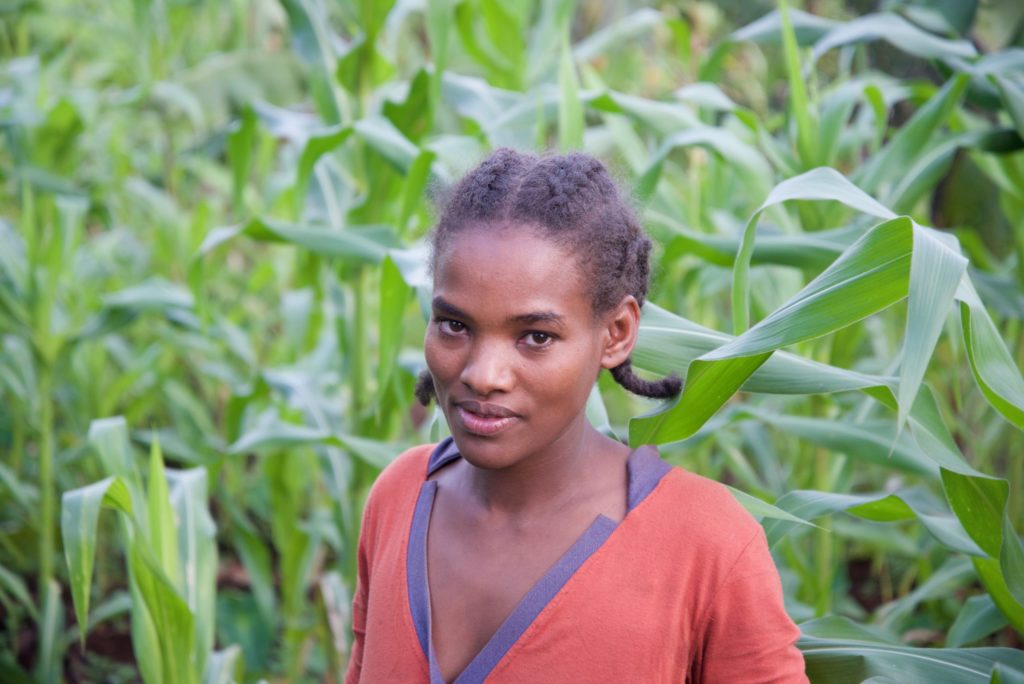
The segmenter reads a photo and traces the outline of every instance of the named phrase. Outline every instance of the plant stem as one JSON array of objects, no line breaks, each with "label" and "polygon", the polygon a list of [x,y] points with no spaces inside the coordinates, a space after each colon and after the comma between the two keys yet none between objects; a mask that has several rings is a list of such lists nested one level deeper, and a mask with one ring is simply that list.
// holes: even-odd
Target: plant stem
[{"label": "plant stem", "polygon": [[39,453],[39,482],[41,502],[41,527],[39,539],[39,565],[38,586],[40,592],[45,591],[54,575],[54,544],[55,504],[53,474],[54,445],[53,440],[54,418],[54,404],[52,396],[53,375],[51,363],[47,360],[40,365],[39,372],[38,390],[41,401]]},{"label": "plant stem", "polygon": [[351,377],[352,403],[352,426],[357,426],[364,416],[364,410],[368,393],[367,380],[367,373],[369,361],[368,336],[370,331],[367,301],[369,276],[367,268],[360,268],[353,282],[354,311],[351,341],[352,347]]},{"label": "plant stem", "polygon": [[[817,585],[815,611],[817,616],[822,617],[831,611],[831,595],[833,572],[833,540],[830,520],[823,520],[819,523],[820,529],[815,530],[816,539],[815,550],[815,564]],[[823,449],[816,449],[815,458],[815,488],[820,491],[831,491],[830,460],[828,452]]]}]

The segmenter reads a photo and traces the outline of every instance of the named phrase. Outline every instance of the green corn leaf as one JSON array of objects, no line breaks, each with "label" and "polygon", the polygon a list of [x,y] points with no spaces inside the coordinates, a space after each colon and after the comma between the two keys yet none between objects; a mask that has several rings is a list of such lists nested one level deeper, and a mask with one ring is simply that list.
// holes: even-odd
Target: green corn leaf
[{"label": "green corn leaf", "polygon": [[946,639],[946,645],[951,648],[958,648],[981,639],[1007,624],[1007,620],[998,609],[989,595],[982,594],[968,598],[949,630]]},{"label": "green corn leaf", "polygon": [[1001,154],[1017,151],[1024,148],[1024,141],[1015,132],[1008,129],[995,129],[960,133],[951,136],[927,150],[921,151],[902,176],[898,178],[887,195],[887,200],[896,212],[911,212],[923,196],[934,191],[935,187],[949,171],[957,152],[964,149],[970,149]]},{"label": "green corn leaf", "polygon": [[933,231],[915,230],[911,261],[908,294],[908,311],[902,353],[898,394],[898,429],[904,425],[910,407],[915,399],[947,316],[953,305],[954,296],[967,267],[967,261],[961,254],[954,238]]},{"label": "green corn leaf", "polygon": [[257,135],[257,119],[251,107],[245,107],[239,120],[233,124],[227,136],[227,153],[232,173],[232,201],[236,211],[240,211],[243,205],[244,192],[250,172],[253,151]]},{"label": "green corn leaf", "polygon": [[442,95],[446,104],[450,106],[460,115],[472,121],[484,129],[488,121],[492,121],[510,108],[519,104],[525,99],[523,94],[494,86],[485,80],[449,71],[442,75]]},{"label": "green corn leaf", "polygon": [[316,164],[324,155],[344,144],[351,135],[354,129],[351,125],[338,125],[314,131],[310,134],[302,149],[298,164],[296,166],[295,196],[298,201],[303,201],[308,190],[309,182]]},{"label": "green corn leaf", "polygon": [[[820,491],[799,490],[785,494],[776,501],[775,506],[805,520],[840,512],[846,512],[867,519],[880,522],[890,522],[916,518],[940,543],[953,550],[974,555],[982,555],[982,551],[971,539],[958,521],[923,489],[909,489],[891,493],[879,494],[844,494]],[[774,544],[792,529],[792,525],[780,520],[766,524],[766,534],[770,544]]]},{"label": "green corn leaf", "polygon": [[[635,366],[660,375],[667,375],[673,372],[683,375],[695,359],[735,339],[731,336],[696,324],[647,302],[643,308],[639,338],[632,357]],[[743,390],[752,392],[790,394],[829,393],[895,385],[895,379],[842,369],[786,352],[779,351],[772,355],[743,385]]]},{"label": "green corn leaf", "polygon": [[131,637],[133,650],[143,682],[147,684],[160,684],[164,683],[163,666],[163,656],[161,650],[161,636],[144,598],[140,584],[136,579],[136,575],[129,552],[128,572],[129,578],[129,589],[131,600]]},{"label": "green corn leaf", "polygon": [[448,0],[427,0],[426,7],[426,27],[431,49],[431,53],[433,60],[433,68],[430,74],[430,97],[432,118],[436,119],[437,113],[442,103],[442,78],[446,70],[449,52],[452,12],[452,3]]},{"label": "green corn leaf", "polygon": [[1009,589],[999,560],[988,558],[972,557],[972,563],[979,579],[998,609],[1018,632],[1024,632],[1024,605],[1017,601]]},{"label": "green corn leaf", "polygon": [[1007,111],[1019,134],[1024,139],[1024,77],[1008,72],[994,73],[988,76],[1001,95]]},{"label": "green corn leaf", "polygon": [[681,131],[700,127],[704,125],[691,109],[676,102],[662,102],[608,90],[603,92],[584,95],[583,98],[592,109],[609,113],[624,114],[650,128],[653,132],[666,136],[675,134]]},{"label": "green corn leaf", "polygon": [[975,379],[987,400],[1008,420],[1019,428],[1024,429],[1024,379],[970,280],[965,280],[957,294],[960,304],[960,314],[967,354]]},{"label": "green corn leaf", "polygon": [[384,468],[401,450],[401,445],[350,435],[334,434],[322,429],[282,422],[274,422],[245,432],[235,443],[228,447],[228,453],[236,454],[259,450],[279,450],[294,446],[322,444],[341,447],[354,456],[377,468]]},{"label": "green corn leaf", "polygon": [[403,336],[403,320],[406,306],[409,301],[412,290],[406,283],[398,267],[389,255],[383,262],[380,283],[379,338],[378,387],[387,387],[395,364]]},{"label": "green corn leaf", "polygon": [[163,279],[154,277],[149,279],[142,283],[103,296],[103,304],[107,307],[114,309],[125,309],[137,312],[156,311],[164,311],[176,309],[194,309],[194,299],[192,295],[186,288]]},{"label": "green corn leaf", "polygon": [[127,425],[123,415],[109,418],[92,420],[89,427],[88,441],[99,457],[106,474],[120,478],[127,484],[134,497],[137,489],[139,498],[134,499],[136,509],[142,505],[141,492],[141,480],[136,462],[133,456],[129,439]]},{"label": "green corn leaf", "polygon": [[689,130],[681,131],[665,138],[651,159],[647,168],[637,182],[636,192],[639,197],[646,198],[653,194],[666,159],[673,150],[694,146],[699,146],[718,154],[729,163],[738,168],[750,178],[755,191],[761,191],[761,179],[770,178],[770,169],[767,163],[757,150],[739,139],[736,135],[727,130],[708,126],[698,126]]},{"label": "green corn leaf", "polygon": [[[515,88],[519,85],[519,75],[512,61],[494,47],[489,39],[491,30],[486,19],[493,18],[484,16],[485,12],[482,6],[488,0],[477,0],[473,2],[455,3],[455,23],[463,49],[485,70],[487,80],[502,87]],[[484,20],[484,31],[478,26],[480,18]],[[505,30],[517,30],[506,25]]]},{"label": "green corn leaf", "polygon": [[569,43],[568,31],[567,29],[562,42],[559,69],[559,127],[558,132],[559,146],[563,151],[582,149],[585,124],[582,104],[579,95],[579,82]]},{"label": "green corn leaf", "polygon": [[180,586],[181,579],[177,538],[177,528],[174,512],[170,500],[170,493],[158,440],[154,439],[151,447],[149,466],[149,477],[147,493],[148,539],[153,548],[158,566],[175,586]]},{"label": "green corn leaf", "polygon": [[[807,674],[811,681],[825,681],[837,684],[858,684],[870,677],[887,677],[894,681],[931,681],[952,684],[980,684],[989,682],[989,674],[996,665],[1024,671],[1024,653],[1008,648],[951,649],[947,648],[919,648],[868,641],[864,638],[848,639],[833,626],[815,629],[811,635],[807,625],[802,625],[803,635],[797,643],[805,658]],[[838,618],[834,621],[849,622],[846,618]]]},{"label": "green corn leaf", "polygon": [[644,8],[631,13],[590,34],[575,45],[572,51],[574,59],[578,62],[583,62],[608,53],[619,45],[638,38],[664,23],[665,19],[661,13],[648,8]]},{"label": "green corn leaf", "polygon": [[[688,437],[763,364],[775,349],[839,329],[885,308],[906,296],[909,290],[910,260],[914,242],[930,237],[931,233],[903,217],[881,223],[867,233],[830,267],[787,303],[742,335],[690,362],[683,394],[675,405],[663,411],[631,421],[631,439],[661,443]],[[996,381],[1012,393],[1018,382],[1023,382],[1004,348],[1004,355],[994,357],[1007,377]],[[1011,415],[1020,410],[1016,401],[1009,402],[993,391],[993,402],[1002,401]],[[1002,343],[991,330],[984,340],[996,346]],[[979,383],[984,389],[986,376],[979,373]]]},{"label": "green corn leaf", "polygon": [[734,101],[716,84],[707,82],[697,82],[685,86],[675,91],[674,95],[678,100],[704,108],[710,111],[717,111],[730,112],[735,111],[738,107]]},{"label": "green corn leaf", "polygon": [[212,652],[205,668],[202,680],[202,684],[233,684],[244,681],[244,660],[242,656],[242,650],[235,644],[224,649]]},{"label": "green corn leaf", "polygon": [[[1011,523],[1006,519],[1009,485],[1006,480],[985,476],[975,471],[941,469],[941,477],[947,499],[966,530],[981,549],[997,563],[1002,579],[1002,584],[1019,609],[1024,610],[1024,551]],[[1014,619],[1008,613],[1007,618]]]},{"label": "green corn leaf", "polygon": [[282,4],[288,15],[288,24],[291,34],[293,48],[302,59],[312,64],[319,64],[323,58],[324,54],[333,52],[327,42],[327,38],[324,34],[328,24],[324,6],[321,2],[298,2],[294,0],[285,0]]},{"label": "green corn leaf", "polygon": [[408,226],[410,219],[416,210],[422,203],[428,182],[434,177],[445,178],[446,176],[438,176],[436,172],[437,168],[435,162],[438,156],[436,152],[426,149],[421,151],[410,167],[406,177],[401,210],[398,220],[399,231],[404,233]]},{"label": "green corn leaf", "polygon": [[997,662],[992,669],[990,677],[990,684],[1024,684],[1024,669],[1013,669],[1003,663]]},{"label": "green corn leaf", "polygon": [[586,406],[586,415],[588,420],[593,427],[603,434],[614,439],[618,440],[618,437],[611,426],[607,410],[598,386],[596,383],[590,392]]},{"label": "green corn leaf", "polygon": [[314,227],[289,224],[270,219],[254,219],[246,223],[213,229],[200,246],[197,256],[205,255],[225,242],[239,235],[244,235],[260,241],[289,243],[303,247],[318,255],[360,263],[379,263],[386,255],[388,247],[393,246],[397,240],[391,227],[368,227],[337,230],[325,227]]},{"label": "green corn leaf", "polygon": [[843,132],[849,121],[857,103],[854,98],[837,98],[823,101],[821,106],[818,130],[818,138],[816,144],[819,148],[817,155],[818,164],[826,165],[834,165],[841,145],[845,142]]},{"label": "green corn leaf", "polygon": [[359,120],[353,124],[355,133],[370,147],[379,153],[386,159],[398,170],[405,174],[419,155],[419,148],[409,140],[388,120],[382,117],[374,117]]},{"label": "green corn leaf", "polygon": [[27,586],[21,577],[8,569],[0,565],[0,596],[4,596],[6,602],[6,593],[14,597],[25,609],[31,618],[38,621],[39,619],[39,612],[30,594]]},{"label": "green corn leaf", "polygon": [[[766,264],[789,266],[815,273],[822,271],[830,264],[864,232],[860,227],[852,226],[835,229],[790,235],[759,229],[751,254],[750,265]],[[665,263],[672,263],[687,254],[694,254],[704,261],[718,266],[729,267],[734,265],[742,237],[736,237],[699,233],[687,229],[672,218],[656,212],[648,211],[646,215],[650,222],[670,228],[672,237],[665,246],[663,259]]]},{"label": "green corn leaf", "polygon": [[909,121],[898,129],[882,149],[860,166],[853,176],[854,183],[868,193],[876,194],[887,185],[903,179],[916,160],[921,157],[921,150],[926,149],[939,127],[948,119],[963,95],[970,80],[966,75],[960,74],[951,79],[914,114]]},{"label": "green corn leaf", "polygon": [[181,593],[193,617],[195,637],[192,661],[198,672],[204,671],[207,658],[214,646],[215,622],[216,580],[218,556],[216,542],[216,528],[208,508],[207,472],[204,467],[181,471],[167,471],[170,501],[177,526],[175,543],[179,557],[179,576],[181,580]]},{"label": "green corn leaf", "polygon": [[[734,42],[747,41],[770,44],[781,44],[783,40],[782,18],[778,9],[769,13],[730,34],[727,39]],[[842,26],[842,22],[828,19],[797,9],[790,9],[788,13],[795,37],[800,46],[812,45],[834,28]]]},{"label": "green corn leaf", "polygon": [[66,492],[62,496],[61,519],[61,533],[80,638],[83,644],[88,623],[90,594],[97,540],[97,526],[100,509],[105,504],[131,516],[132,508],[131,494],[124,481],[115,477],[109,477],[91,485]]},{"label": "green corn leaf", "polygon": [[505,3],[498,0],[479,0],[480,15],[483,20],[491,55],[497,58],[507,76],[507,83],[517,89],[523,87],[526,67],[525,43],[523,39],[524,19],[522,6],[515,3]]},{"label": "green corn leaf", "polygon": [[[179,682],[186,684],[196,684],[200,679],[193,660],[195,633],[193,617],[186,602],[163,570],[161,562],[146,544],[140,543],[130,543],[128,552],[133,586],[133,601],[141,601],[151,622],[148,631],[145,654],[151,657],[155,654],[160,676],[159,681],[166,683]],[[133,613],[133,645],[136,640],[134,632],[137,613]]]},{"label": "green corn leaf", "polygon": [[[38,680],[44,684],[58,684],[62,681],[60,664],[64,661],[65,642],[62,637],[65,627],[64,605],[61,599],[61,587],[55,580],[51,580],[43,593],[39,625],[39,659],[36,670]],[[82,632],[84,640],[84,627]]]},{"label": "green corn leaf", "polygon": [[404,281],[415,291],[424,322],[429,320],[431,314],[433,281],[428,269],[429,251],[426,244],[421,243],[407,249],[392,249],[388,251],[388,255],[400,272]]},{"label": "green corn leaf", "polygon": [[818,168],[779,183],[770,193],[747,223],[735,262],[733,280],[733,328],[739,334],[747,329],[749,318],[749,268],[757,237],[756,232],[757,224],[763,212],[770,207],[792,200],[834,200],[859,211],[884,219],[891,219],[895,217],[893,213],[851,183],[835,170],[827,168]]},{"label": "green corn leaf", "polygon": [[0,677],[5,682],[9,684],[38,684],[38,680],[27,673],[14,661],[5,657],[0,657]]},{"label": "green corn leaf", "polygon": [[785,510],[735,488],[726,486],[737,500],[749,513],[762,521],[781,520],[789,523],[805,525],[811,527],[817,527],[814,524]]},{"label": "green corn leaf", "polygon": [[781,182],[773,188],[765,200],[746,224],[733,271],[732,299],[733,313],[733,329],[737,334],[746,330],[750,317],[750,287],[749,283],[750,265],[757,237],[757,224],[763,212],[770,207],[794,200],[833,200],[863,213],[885,219],[891,219],[896,216],[833,169],[819,168]]},{"label": "green corn leaf", "polygon": [[324,611],[327,624],[337,656],[343,657],[348,655],[348,626],[351,603],[351,596],[341,575],[335,571],[331,571],[324,574],[319,583],[320,593],[323,599]]},{"label": "green corn leaf", "polygon": [[807,95],[803,72],[800,62],[796,37],[790,21],[787,0],[778,0],[782,31],[783,50],[789,89],[789,111],[796,123],[796,146],[803,168],[819,166],[819,156],[816,142],[819,138],[816,106],[812,107]]},{"label": "green corn leaf", "polygon": [[270,551],[267,544],[263,541],[257,531],[242,512],[230,506],[232,525],[229,536],[239,557],[249,576],[252,588],[252,592],[261,616],[268,625],[275,625],[278,619],[277,612],[277,605]]},{"label": "green corn leaf", "polygon": [[845,454],[853,460],[876,464],[892,469],[925,476],[934,480],[939,480],[939,467],[931,457],[921,449],[911,435],[898,434],[891,420],[883,419],[854,422],[841,417],[829,419],[775,413],[764,410],[749,407],[736,413],[736,417],[751,416],[784,433],[791,434],[837,453]]},{"label": "green corn leaf", "polygon": [[942,59],[951,57],[970,58],[977,56],[977,51],[971,42],[966,40],[949,40],[924,31],[897,14],[889,13],[879,13],[862,16],[836,26],[815,43],[812,53],[812,61],[817,62],[827,51],[841,46],[878,40],[883,40],[899,50],[923,58]]},{"label": "green corn leaf", "polygon": [[906,296],[910,254],[912,247],[914,227],[908,218],[896,218],[878,225],[859,240],[830,267],[787,303],[741,336],[692,362],[688,370],[683,394],[674,406],[664,411],[635,419],[630,423],[631,439],[659,443],[689,437],[780,347],[816,337],[841,328],[885,308]]},{"label": "green corn leaf", "polygon": [[1007,511],[1003,517],[1002,544],[999,559],[1002,572],[1008,589],[1019,605],[1024,606],[1024,548]]},{"label": "green corn leaf", "polygon": [[954,556],[948,558],[932,573],[909,592],[880,607],[877,612],[879,625],[891,632],[902,633],[908,626],[915,612],[923,602],[940,600],[973,585],[975,578],[970,562],[966,559]]}]

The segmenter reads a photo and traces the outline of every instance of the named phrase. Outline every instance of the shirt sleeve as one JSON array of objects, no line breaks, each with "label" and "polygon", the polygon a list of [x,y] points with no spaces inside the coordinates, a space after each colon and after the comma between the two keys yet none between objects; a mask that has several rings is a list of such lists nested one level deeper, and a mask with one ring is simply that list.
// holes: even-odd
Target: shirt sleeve
[{"label": "shirt sleeve", "polygon": [[358,544],[357,557],[357,580],[352,612],[352,628],[353,636],[347,670],[343,684],[356,684],[360,681],[365,634],[366,630],[367,602],[369,587],[369,577],[368,528],[372,521],[372,510],[368,500],[364,514],[362,527]]},{"label": "shirt sleeve", "polygon": [[714,597],[705,620],[703,646],[699,651],[695,681],[709,683],[717,682],[772,684],[807,683],[803,655],[795,645],[800,632],[784,610],[781,583],[762,530],[759,525],[757,531],[728,573]]}]

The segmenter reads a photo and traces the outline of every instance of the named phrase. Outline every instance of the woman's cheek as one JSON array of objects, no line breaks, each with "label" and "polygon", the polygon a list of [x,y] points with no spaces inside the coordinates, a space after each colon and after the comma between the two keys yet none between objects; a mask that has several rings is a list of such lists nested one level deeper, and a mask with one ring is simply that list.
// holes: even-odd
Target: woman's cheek
[{"label": "woman's cheek", "polygon": [[436,331],[430,331],[425,338],[424,353],[427,366],[436,382],[442,384],[448,384],[453,373],[457,373],[457,351],[449,348],[439,339]]}]

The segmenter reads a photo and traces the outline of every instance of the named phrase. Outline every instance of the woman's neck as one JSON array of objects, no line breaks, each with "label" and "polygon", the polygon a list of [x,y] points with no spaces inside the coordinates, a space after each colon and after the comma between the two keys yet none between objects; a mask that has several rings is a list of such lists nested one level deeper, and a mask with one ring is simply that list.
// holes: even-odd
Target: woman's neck
[{"label": "woman's neck", "polygon": [[551,513],[590,495],[608,476],[610,468],[621,469],[629,449],[601,434],[585,418],[574,424],[546,449],[521,460],[513,466],[498,470],[482,469],[465,462],[467,492],[478,504],[485,515],[499,517],[519,517]]}]

